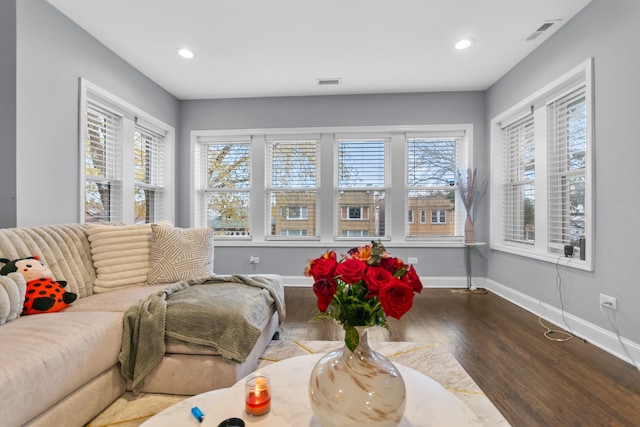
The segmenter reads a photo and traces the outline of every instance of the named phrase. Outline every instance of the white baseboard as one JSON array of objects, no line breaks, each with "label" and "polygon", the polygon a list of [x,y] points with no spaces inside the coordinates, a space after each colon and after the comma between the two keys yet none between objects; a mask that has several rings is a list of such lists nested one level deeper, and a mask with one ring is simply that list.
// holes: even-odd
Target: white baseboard
[{"label": "white baseboard", "polygon": [[484,279],[485,288],[507,300],[558,327],[569,332],[576,337],[581,338],[607,352],[635,366],[639,369],[637,361],[640,361],[640,345],[625,338],[619,338],[616,334],[569,313],[563,312],[557,308],[492,280]]},{"label": "white baseboard", "polygon": [[[563,330],[567,330],[576,337],[581,338],[607,352],[637,367],[640,362],[640,345],[623,337],[619,338],[616,334],[571,314],[564,312],[557,308],[492,280],[482,277],[473,277],[471,286],[485,288],[494,293]],[[421,277],[424,288],[467,288],[467,277]],[[284,285],[290,287],[313,287],[313,282],[312,278],[301,276],[283,276]]]}]

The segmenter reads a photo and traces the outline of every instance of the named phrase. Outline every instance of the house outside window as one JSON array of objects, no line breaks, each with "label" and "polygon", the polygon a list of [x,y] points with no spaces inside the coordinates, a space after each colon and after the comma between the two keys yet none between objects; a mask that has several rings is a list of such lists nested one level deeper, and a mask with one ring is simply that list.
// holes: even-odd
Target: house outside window
[{"label": "house outside window", "polygon": [[564,253],[564,246],[574,246],[574,258],[569,265],[575,268],[593,271],[593,216],[594,194],[592,158],[592,61],[588,60],[493,119],[491,123],[492,164],[496,165],[491,174],[491,245],[494,249],[555,263]]},{"label": "house outside window", "polygon": [[422,224],[426,224],[426,218],[427,216],[426,211],[425,209],[421,209],[420,212],[420,223]]},{"label": "house outside window", "polygon": [[144,223],[167,219],[172,220],[174,194],[172,177],[173,171],[172,163],[168,161],[173,155],[174,129],[128,103],[81,78],[81,107],[80,112],[82,177],[81,222],[109,222]]},{"label": "house outside window", "polygon": [[408,218],[407,220],[409,224],[413,224],[414,222],[414,211],[413,209],[409,209],[407,213],[408,213]]}]

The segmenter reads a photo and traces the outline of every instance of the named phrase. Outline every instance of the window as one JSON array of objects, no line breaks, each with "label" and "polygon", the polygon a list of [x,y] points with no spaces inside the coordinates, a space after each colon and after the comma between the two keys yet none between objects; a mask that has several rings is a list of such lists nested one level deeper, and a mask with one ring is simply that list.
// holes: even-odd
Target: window
[{"label": "window", "polygon": [[[426,238],[433,237],[448,238],[462,235],[463,220],[459,218],[456,222],[456,213],[464,212],[464,208],[458,198],[455,185],[456,171],[460,169],[466,168],[466,136],[464,132],[431,132],[433,133],[413,134],[406,139],[407,149],[407,202],[406,209],[410,214],[416,209],[421,210],[420,224],[414,224],[413,215],[409,215],[406,230],[407,237],[414,238]],[[426,210],[431,212],[431,221],[427,224],[426,217]],[[446,224],[446,228],[442,226],[433,227],[434,224]],[[447,225],[447,213],[451,220]]]},{"label": "window", "polygon": [[[473,126],[468,124],[458,125],[439,125],[298,128],[236,130],[199,130],[191,132],[192,156],[194,172],[191,199],[194,207],[191,222],[193,226],[215,225],[217,240],[227,246],[246,245],[235,241],[251,241],[247,245],[273,242],[277,245],[296,245],[301,241],[315,241],[321,246],[342,240],[380,239],[394,244],[418,239],[439,246],[443,241],[461,245],[464,225],[464,209],[456,194],[455,171],[469,167],[467,154],[472,148]],[[435,224],[429,219],[433,209],[439,211]]]},{"label": "window", "polygon": [[505,168],[506,172],[504,189],[505,211],[504,232],[505,240],[530,244],[535,243],[535,158],[535,139],[533,113],[528,115],[512,124],[503,128],[504,154],[506,161]]},{"label": "window", "polygon": [[83,222],[108,222],[143,223],[172,218],[167,216],[173,209],[172,167],[166,167],[173,152],[173,129],[167,125],[83,79],[81,83],[81,142],[82,180],[81,217]]},{"label": "window", "polygon": [[494,169],[491,178],[492,199],[491,206],[492,248],[551,262],[557,262],[558,257],[564,255],[564,246],[574,246],[575,259],[568,265],[587,270],[593,270],[593,187],[591,157],[591,109],[591,61],[589,60],[549,85],[492,120],[492,148]]},{"label": "window", "polygon": [[[336,135],[336,173],[337,187],[336,204],[338,211],[336,229],[336,237],[360,237],[364,236],[385,237],[386,233],[385,207],[389,172],[387,164],[388,160],[389,139],[383,138],[360,137],[346,134],[347,135]],[[360,228],[355,230],[352,221],[361,220]]]},{"label": "window", "polygon": [[446,224],[446,210],[432,210],[431,215],[431,220],[432,224]]},{"label": "window", "polygon": [[136,123],[134,134],[134,201],[135,223],[152,222],[158,218],[162,218],[164,213],[161,202],[163,195],[164,161],[162,141],[163,136]]},{"label": "window", "polygon": [[222,238],[236,238],[245,239],[251,236],[250,218],[251,210],[250,196],[251,186],[251,167],[250,138],[211,138],[201,137],[196,148],[197,172],[196,188],[198,189],[196,197],[196,213],[200,218],[199,225],[214,226],[216,236]]},{"label": "window", "polygon": [[86,124],[85,128],[86,136],[84,143],[84,222],[90,222],[122,221],[122,143],[121,139],[122,131],[122,118],[87,100],[86,109]]},{"label": "window", "polygon": [[[318,137],[294,139],[287,137],[268,136],[267,141],[267,196],[270,203],[269,213],[270,237],[277,236],[304,237],[318,235],[317,228],[318,181],[319,177],[318,168]],[[292,220],[296,222],[295,227],[296,232],[290,229]]]}]

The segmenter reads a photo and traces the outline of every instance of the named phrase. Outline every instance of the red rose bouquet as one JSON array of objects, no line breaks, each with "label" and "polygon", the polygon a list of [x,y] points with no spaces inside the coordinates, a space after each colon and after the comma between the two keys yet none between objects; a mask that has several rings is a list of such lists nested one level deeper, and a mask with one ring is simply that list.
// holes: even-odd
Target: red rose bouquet
[{"label": "red rose bouquet", "polygon": [[345,330],[345,342],[352,352],[360,339],[355,326],[387,326],[386,315],[399,319],[412,307],[414,293],[421,293],[422,284],[414,268],[399,259],[390,256],[381,242],[372,241],[370,245],[353,248],[338,261],[334,250],[328,251],[318,258],[308,261],[304,274],[314,278],[313,290],[318,299],[319,314],[313,318],[319,320],[330,318],[339,322]]}]

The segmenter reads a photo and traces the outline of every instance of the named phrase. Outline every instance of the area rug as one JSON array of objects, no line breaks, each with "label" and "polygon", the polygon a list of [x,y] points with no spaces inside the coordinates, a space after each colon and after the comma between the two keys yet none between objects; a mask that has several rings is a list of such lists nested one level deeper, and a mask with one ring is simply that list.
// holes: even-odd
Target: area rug
[{"label": "area rug", "polygon": [[[407,342],[370,341],[370,346],[376,351],[384,355],[392,361],[414,369],[432,378],[464,402],[477,416],[485,426],[508,426],[509,424],[462,367],[451,354],[438,344]],[[166,408],[184,399],[189,396],[174,396],[155,394],[143,394],[135,398],[130,393],[126,393],[101,414],[89,423],[87,427],[136,427],[152,416]],[[292,357],[316,353],[323,353],[337,348],[343,344],[337,341],[272,341],[261,358],[258,368]]]}]

